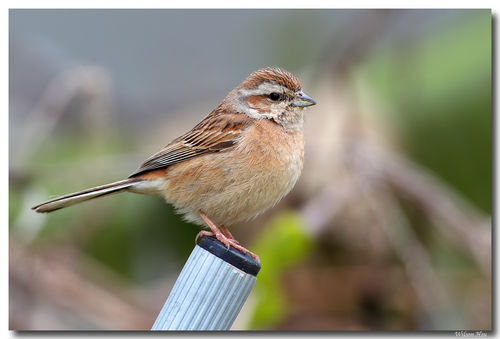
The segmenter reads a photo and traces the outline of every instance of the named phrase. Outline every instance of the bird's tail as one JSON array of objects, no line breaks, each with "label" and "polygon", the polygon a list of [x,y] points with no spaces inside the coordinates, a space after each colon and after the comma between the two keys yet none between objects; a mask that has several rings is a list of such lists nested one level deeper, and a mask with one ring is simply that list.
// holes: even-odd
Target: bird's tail
[{"label": "bird's tail", "polygon": [[53,199],[32,207],[33,210],[40,213],[47,213],[85,201],[99,197],[120,192],[144,180],[140,178],[129,178],[124,180],[88,189],[78,192],[66,195]]}]

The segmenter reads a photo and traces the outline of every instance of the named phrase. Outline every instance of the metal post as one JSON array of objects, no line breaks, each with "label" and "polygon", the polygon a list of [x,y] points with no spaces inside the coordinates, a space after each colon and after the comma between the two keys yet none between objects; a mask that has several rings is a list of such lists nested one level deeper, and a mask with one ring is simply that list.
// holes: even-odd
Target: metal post
[{"label": "metal post", "polygon": [[198,245],[194,249],[181,272],[171,292],[157,318],[151,330],[229,330],[250,292],[256,280],[256,276],[261,265],[248,254],[245,255],[232,247],[228,250],[225,246],[213,237],[203,237]]}]

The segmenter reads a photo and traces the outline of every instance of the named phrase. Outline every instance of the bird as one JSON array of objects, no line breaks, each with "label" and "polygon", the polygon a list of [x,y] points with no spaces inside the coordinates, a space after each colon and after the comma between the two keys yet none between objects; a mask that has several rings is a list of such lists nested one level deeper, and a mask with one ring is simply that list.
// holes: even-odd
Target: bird
[{"label": "bird", "polygon": [[304,161],[304,138],[303,129],[305,109],[317,103],[303,91],[299,79],[291,73],[279,67],[268,67],[254,71],[240,84],[229,92],[220,104],[188,132],[175,139],[143,162],[128,178],[108,184],[61,196],[32,207],[34,211],[41,213],[52,212],[85,201],[121,192],[130,192],[163,197],[186,221],[210,228],[199,232],[195,240],[203,236],[213,236],[228,248],[232,247],[259,260],[258,256],[239,244],[227,227],[251,220],[276,204],[291,191],[301,174]]}]

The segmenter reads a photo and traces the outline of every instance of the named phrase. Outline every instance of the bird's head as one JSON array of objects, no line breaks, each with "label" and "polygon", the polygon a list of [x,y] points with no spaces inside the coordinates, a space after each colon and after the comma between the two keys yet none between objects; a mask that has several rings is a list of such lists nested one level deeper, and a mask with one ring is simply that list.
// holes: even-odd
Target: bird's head
[{"label": "bird's head", "polygon": [[233,106],[232,109],[256,119],[271,119],[286,128],[298,128],[302,127],[303,121],[303,109],[317,103],[302,91],[302,87],[300,81],[294,75],[287,71],[279,68],[264,68],[251,73],[239,86],[229,93],[225,101]]}]

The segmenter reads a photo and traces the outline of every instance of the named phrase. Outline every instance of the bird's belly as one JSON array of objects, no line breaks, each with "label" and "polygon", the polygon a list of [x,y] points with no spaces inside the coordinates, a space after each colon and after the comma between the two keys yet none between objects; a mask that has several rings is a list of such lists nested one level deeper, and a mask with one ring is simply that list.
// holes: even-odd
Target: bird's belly
[{"label": "bird's belly", "polygon": [[201,209],[217,223],[221,223],[229,226],[230,225],[251,219],[260,214],[277,203],[292,189],[300,175],[300,168],[296,165],[294,170],[289,166],[284,166],[270,170],[265,168],[260,169],[241,167],[237,169],[230,167],[226,172],[224,179],[223,190],[216,189],[210,190],[206,197],[208,198],[200,200]]},{"label": "bird's belly", "polygon": [[164,198],[170,203],[174,205],[178,212],[183,214],[186,220],[203,225],[202,221],[197,212],[200,208],[217,224],[231,225],[251,219],[273,206],[292,189],[299,177],[303,166],[303,147],[292,147],[280,152],[265,147],[261,147],[250,151],[246,149],[234,150],[225,154],[208,154],[189,161],[171,166],[168,170]]}]

